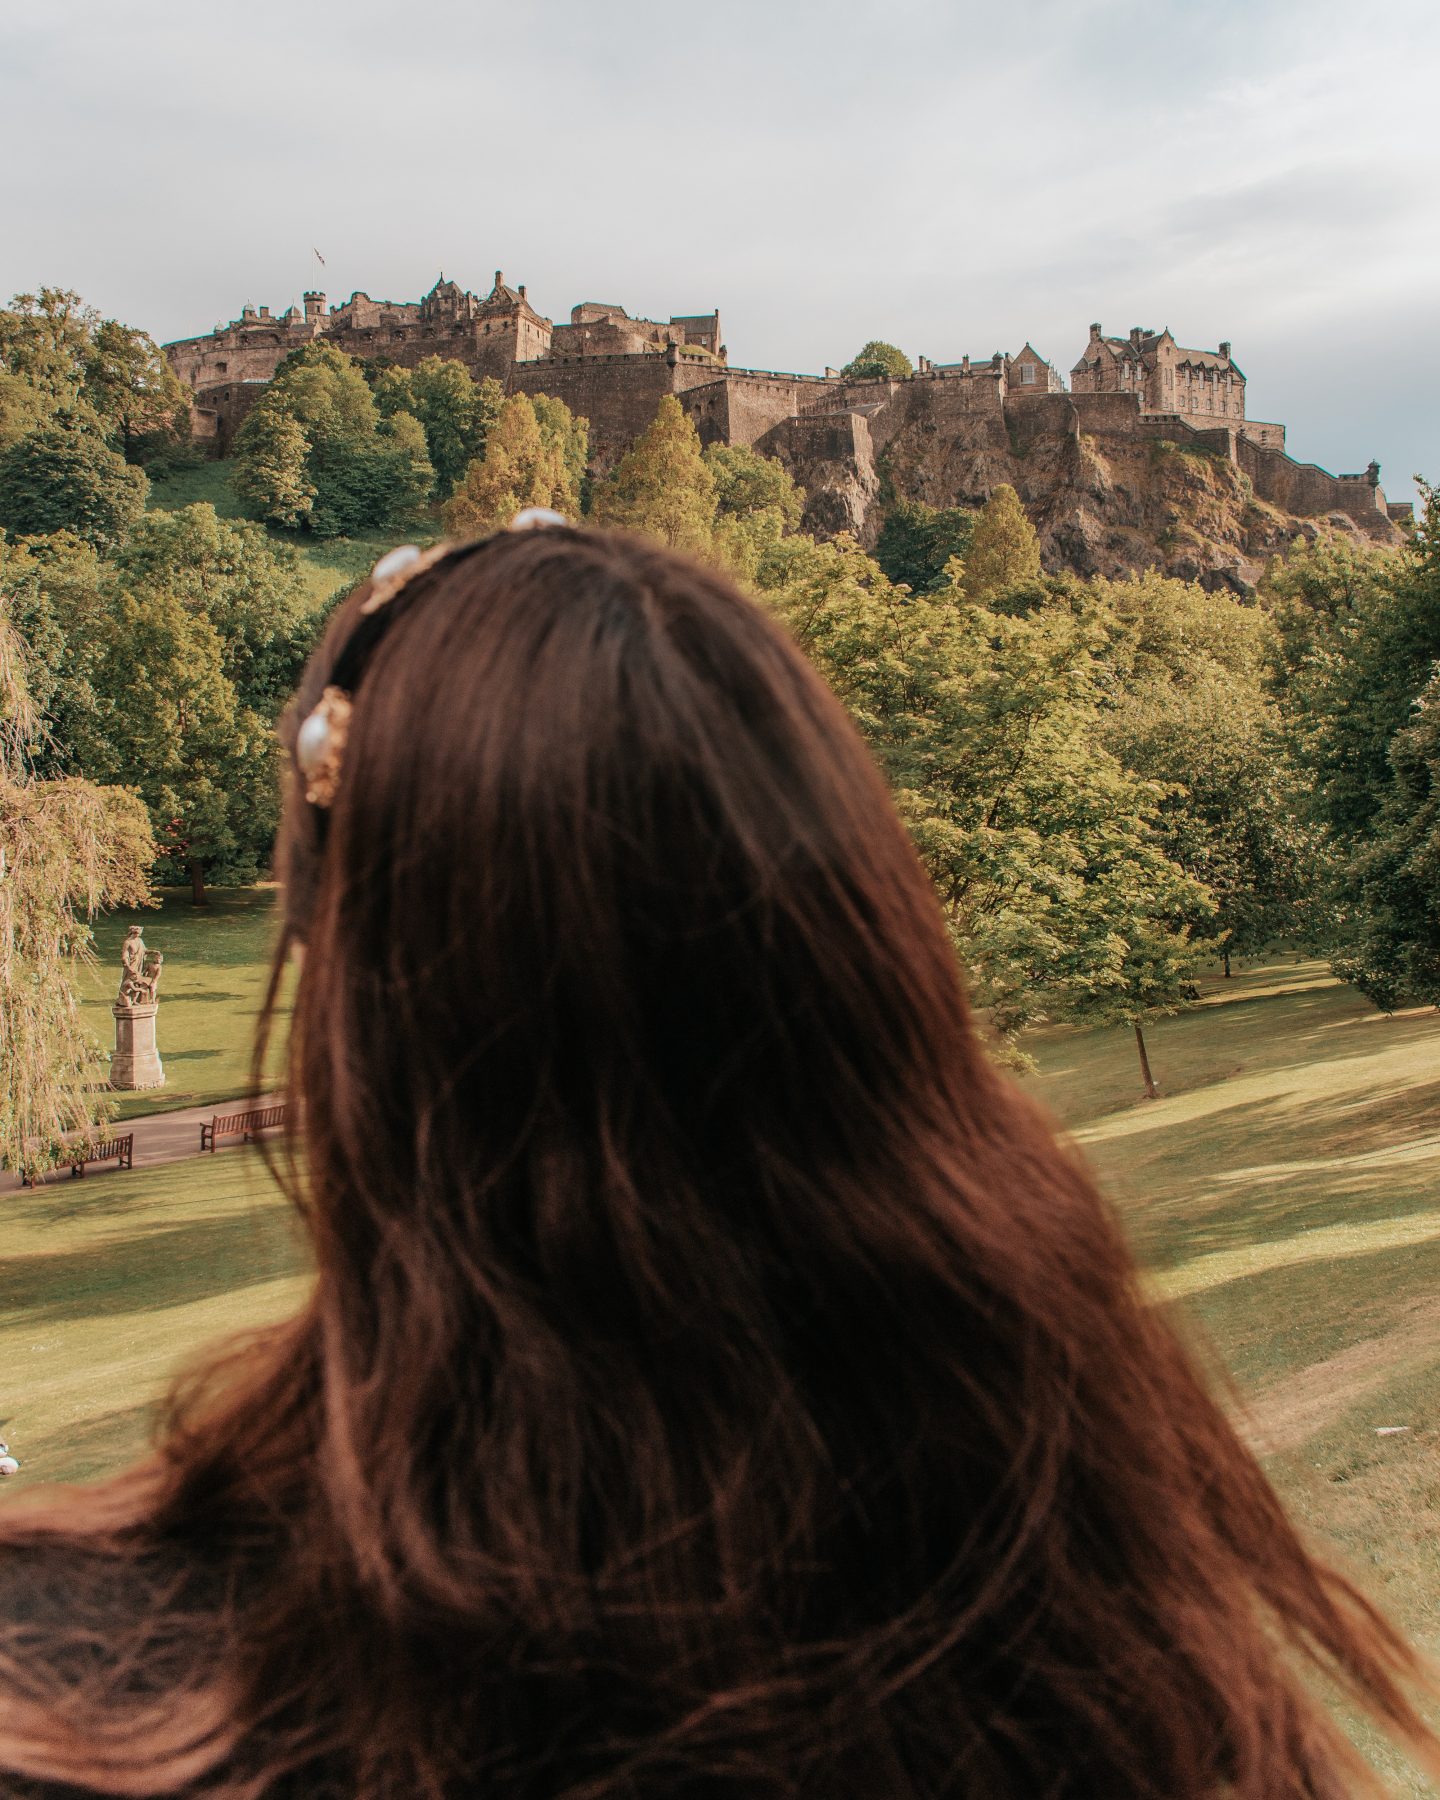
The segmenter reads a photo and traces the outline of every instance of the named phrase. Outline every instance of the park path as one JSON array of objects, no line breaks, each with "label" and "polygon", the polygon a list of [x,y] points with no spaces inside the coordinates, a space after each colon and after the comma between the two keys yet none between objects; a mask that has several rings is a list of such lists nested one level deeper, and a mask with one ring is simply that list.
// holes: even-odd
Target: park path
[{"label": "park path", "polygon": [[[192,1107],[169,1112],[138,1116],[127,1121],[115,1121],[110,1128],[110,1136],[134,1135],[133,1157],[134,1169],[172,1162],[200,1154],[200,1127],[216,1116],[278,1104],[283,1097],[277,1094],[256,1099]],[[0,1170],[0,1193],[17,1190],[21,1184],[18,1171]],[[41,1185],[72,1179],[67,1169],[61,1168],[42,1178]],[[113,1162],[94,1166],[85,1178],[116,1171]],[[227,1148],[240,1145],[240,1138],[222,1142],[217,1154],[224,1154]]]}]

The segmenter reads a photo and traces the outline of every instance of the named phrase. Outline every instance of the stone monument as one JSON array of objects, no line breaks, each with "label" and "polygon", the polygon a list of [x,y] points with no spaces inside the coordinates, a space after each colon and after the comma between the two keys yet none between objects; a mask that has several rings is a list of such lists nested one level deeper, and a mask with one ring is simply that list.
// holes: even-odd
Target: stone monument
[{"label": "stone monument", "polygon": [[122,951],[122,970],[118,996],[111,1009],[115,1019],[116,1045],[111,1060],[109,1085],[112,1089],[132,1091],[161,1087],[166,1079],[156,1045],[157,990],[163,958],[159,952],[146,949],[140,925],[130,926]]}]

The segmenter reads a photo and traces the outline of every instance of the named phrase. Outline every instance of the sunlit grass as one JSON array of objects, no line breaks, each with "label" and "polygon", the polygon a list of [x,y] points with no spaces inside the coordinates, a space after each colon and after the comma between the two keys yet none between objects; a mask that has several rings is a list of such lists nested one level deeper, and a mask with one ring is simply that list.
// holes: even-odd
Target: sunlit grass
[{"label": "sunlit grass", "polygon": [[[298,551],[306,593],[311,605],[317,607],[362,581],[382,554],[406,538],[403,534],[381,533],[352,538],[317,539],[303,532],[281,531],[270,527],[268,534],[275,543],[289,545]],[[217,459],[152,482],[149,505],[162,510],[176,510],[195,503],[210,503],[223,518],[243,518],[244,509],[232,483],[233,459]],[[438,524],[430,523],[412,530],[408,536],[424,545],[437,535]]]},{"label": "sunlit grass", "polygon": [[[1252,1433],[1291,1508],[1422,1638],[1440,1652],[1440,1072],[1440,1016],[1426,1008],[1386,1017],[1311,959],[1288,957],[1203,984],[1207,1005],[1146,1029],[1161,1099],[1143,1100],[1131,1034],[1050,1032],[1030,1044],[1040,1068],[1030,1085],[1069,1126],[1118,1205],[1154,1289],[1233,1378]],[[1408,1426],[1403,1434],[1376,1436],[1386,1426]]]},{"label": "sunlit grass", "polygon": [[86,1479],[115,1472],[143,1450],[154,1420],[156,1403],[180,1369],[215,1339],[293,1314],[306,1294],[305,1261],[295,1221],[252,1147],[154,1168],[94,1175],[6,1195],[0,1284],[0,1432],[22,1463],[22,1477],[5,1485],[5,1496],[37,1481]]}]

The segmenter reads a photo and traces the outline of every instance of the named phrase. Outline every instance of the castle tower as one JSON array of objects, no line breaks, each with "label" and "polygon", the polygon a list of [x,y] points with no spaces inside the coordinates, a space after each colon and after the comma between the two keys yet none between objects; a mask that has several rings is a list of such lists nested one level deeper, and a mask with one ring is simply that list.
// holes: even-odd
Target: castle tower
[{"label": "castle tower", "polygon": [[303,294],[304,316],[306,324],[318,324],[324,320],[327,296],[323,292],[311,290]]}]

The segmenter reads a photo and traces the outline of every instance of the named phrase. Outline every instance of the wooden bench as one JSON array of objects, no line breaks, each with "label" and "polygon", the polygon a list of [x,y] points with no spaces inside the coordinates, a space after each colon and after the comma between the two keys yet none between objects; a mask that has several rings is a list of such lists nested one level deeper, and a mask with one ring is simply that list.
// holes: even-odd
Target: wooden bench
[{"label": "wooden bench", "polygon": [[[88,1163],[116,1159],[118,1171],[133,1168],[133,1133],[105,1140],[69,1160],[71,1178],[83,1178]],[[22,1187],[34,1188],[48,1171],[30,1169],[22,1173]]]},{"label": "wooden bench", "polygon": [[221,1137],[239,1136],[243,1141],[249,1141],[261,1131],[282,1126],[285,1122],[287,1110],[286,1102],[267,1107],[248,1110],[228,1115],[215,1115],[209,1123],[200,1125],[200,1150],[214,1152]]}]

